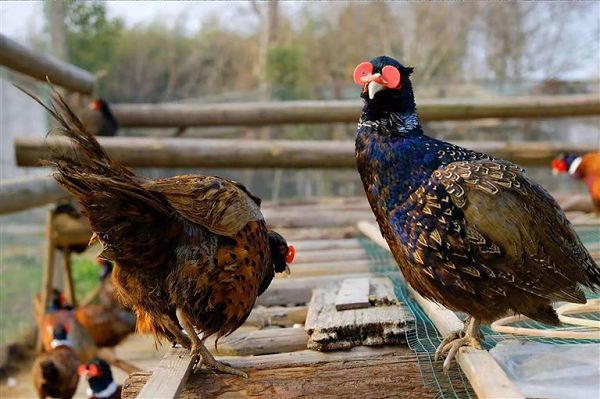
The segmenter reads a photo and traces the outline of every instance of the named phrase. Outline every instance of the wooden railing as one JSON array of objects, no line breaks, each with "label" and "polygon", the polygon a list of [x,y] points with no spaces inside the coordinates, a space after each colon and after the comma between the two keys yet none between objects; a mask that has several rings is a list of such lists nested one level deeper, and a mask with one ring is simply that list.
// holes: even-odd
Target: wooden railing
[{"label": "wooden railing", "polygon": [[54,84],[69,90],[86,94],[92,93],[94,86],[94,76],[90,73],[82,69],[71,64],[66,63],[49,56],[42,55],[27,47],[22,45],[11,39],[5,36],[0,34],[0,64],[21,73],[40,80],[46,80],[46,77]]},{"label": "wooden railing", "polygon": [[[278,140],[209,139],[130,137],[117,137],[113,138],[99,138],[100,143],[114,159],[126,165],[136,167],[164,167],[245,168],[355,168],[354,142],[350,140],[341,141],[321,140],[304,141]],[[589,145],[549,142],[475,141],[471,142],[455,142],[459,145],[527,166],[538,165],[548,165],[553,158],[561,152],[581,154],[590,150]],[[68,142],[61,138],[46,140],[39,138],[20,138],[15,141],[15,150],[18,166],[40,166],[40,160],[50,147],[68,150]]]},{"label": "wooden railing", "polygon": [[[356,123],[360,115],[361,103],[358,99],[348,101],[299,101],[215,104],[205,105],[177,104],[172,103],[160,104],[116,104],[111,107],[121,127],[181,127],[238,126],[256,126],[290,124],[347,123]],[[585,95],[526,97],[509,97],[486,99],[468,99],[422,100],[418,101],[418,111],[421,121],[462,120],[489,118],[549,118],[596,115],[600,114],[600,95]]]}]

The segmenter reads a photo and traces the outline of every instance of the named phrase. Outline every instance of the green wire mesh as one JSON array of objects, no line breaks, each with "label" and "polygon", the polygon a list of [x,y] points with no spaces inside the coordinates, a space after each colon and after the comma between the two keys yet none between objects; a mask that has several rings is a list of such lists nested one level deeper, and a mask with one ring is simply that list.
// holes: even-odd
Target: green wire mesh
[{"label": "green wire mesh", "polygon": [[[423,385],[430,390],[435,398],[477,398],[467,380],[458,366],[453,366],[448,376],[443,372],[441,362],[434,362],[434,353],[442,338],[430,319],[409,295],[403,278],[394,259],[388,251],[366,238],[359,239],[369,258],[370,263],[369,268],[372,274],[389,277],[393,282],[396,294],[399,300],[405,303],[415,320],[415,330],[407,332],[407,343],[416,356]],[[483,344],[486,349],[492,349],[500,340],[509,339],[527,340],[553,344],[598,342],[597,340],[563,339],[503,334],[494,332],[488,327],[483,327],[482,331],[485,337]],[[600,228],[594,226],[577,228],[577,232],[585,245],[592,251],[597,251],[600,247]],[[565,327],[560,327],[551,326],[531,320],[526,320],[514,324],[515,326],[539,329],[573,329],[573,326]],[[588,312],[576,316],[600,321],[600,312]],[[599,293],[587,292],[586,297],[591,298],[600,297]]]}]

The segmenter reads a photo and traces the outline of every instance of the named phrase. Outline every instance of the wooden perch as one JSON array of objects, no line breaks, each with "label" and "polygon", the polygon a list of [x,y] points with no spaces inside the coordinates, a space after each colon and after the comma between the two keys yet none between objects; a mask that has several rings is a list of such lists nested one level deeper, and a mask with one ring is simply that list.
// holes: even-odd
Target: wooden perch
[{"label": "wooden perch", "polygon": [[388,306],[373,306],[361,309],[353,309],[340,311],[336,310],[335,300],[340,287],[331,285],[323,288],[315,289],[310,303],[306,321],[305,328],[310,337],[308,341],[308,348],[323,351],[345,349],[359,345],[406,344],[406,331],[414,329],[414,317],[399,304],[394,302],[396,298],[391,281],[387,278],[366,278],[372,294],[376,298],[392,304]]},{"label": "wooden perch", "polygon": [[[342,141],[320,140],[273,140],[166,138],[134,137],[103,137],[98,140],[114,159],[129,166],[140,167],[174,167],[253,168],[355,168],[354,142],[349,140]],[[496,157],[509,160],[522,165],[548,165],[560,152],[582,154],[590,150],[589,145],[558,142],[528,142],[486,141],[462,142],[458,141],[457,144],[473,150],[488,153]],[[15,143],[15,154],[18,166],[40,166],[40,160],[48,150],[48,146],[66,150],[70,148],[67,140],[61,136],[46,140],[42,138],[16,138]]]},{"label": "wooden perch", "polygon": [[295,327],[297,328],[273,328],[251,331],[238,330],[228,336],[223,338],[219,341],[218,350],[215,351],[211,341],[207,341],[207,347],[214,353],[220,355],[240,356],[269,354],[283,352],[292,352],[307,349],[308,336],[303,328]]},{"label": "wooden perch", "polygon": [[[147,372],[134,373],[125,381],[122,399],[145,398],[159,398],[167,399],[176,397],[174,393],[181,390],[180,399],[240,397],[249,398],[262,398],[266,397],[289,398],[295,397],[318,398],[350,397],[365,398],[396,398],[419,399],[431,397],[433,393],[419,384],[420,374],[416,356],[406,347],[384,347],[378,348],[356,347],[349,351],[326,353],[305,350],[298,352],[259,356],[239,357],[220,357],[219,359],[248,373],[248,379],[222,374],[216,374],[207,370],[196,372],[180,384],[180,377],[187,377],[186,355],[177,349],[173,349],[167,354],[154,374]],[[360,377],[360,385],[350,380]],[[157,384],[160,380],[164,387]],[[143,393],[138,394],[143,387]]]},{"label": "wooden perch", "polygon": [[[509,398],[524,399],[514,384],[490,354],[485,350],[481,350],[470,347],[461,347],[456,356],[456,360],[467,377],[479,399],[492,398]],[[464,326],[463,322],[451,311],[423,297],[407,285],[409,291],[411,295],[431,320],[442,336],[446,336],[457,330],[462,330]],[[378,226],[368,222],[362,222],[357,225],[360,231],[384,249],[390,251],[388,244],[381,235]]]},{"label": "wooden perch", "polygon": [[[236,103],[202,105],[169,103],[157,104],[116,104],[111,107],[121,127],[164,127],[255,126],[289,124],[341,123],[356,123],[360,115],[361,102],[356,100],[341,101],[337,100],[328,101],[295,101],[273,102]],[[593,115],[600,115],[600,100],[596,94],[585,95],[518,97],[431,100],[427,99],[419,100],[419,116],[422,121],[461,120],[488,118],[550,118]]]},{"label": "wooden perch", "polygon": [[20,44],[4,35],[0,34],[0,64],[6,67],[39,80],[46,81],[47,77],[55,85],[61,86],[69,90],[86,94],[92,94],[94,86],[94,76],[90,73],[74,65],[66,63],[52,57],[41,54],[27,47]]}]

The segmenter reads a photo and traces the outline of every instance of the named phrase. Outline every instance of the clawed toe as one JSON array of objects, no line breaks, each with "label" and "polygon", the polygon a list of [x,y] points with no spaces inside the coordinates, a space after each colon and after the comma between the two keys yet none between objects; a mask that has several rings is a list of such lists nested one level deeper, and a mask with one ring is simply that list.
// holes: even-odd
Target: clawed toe
[{"label": "clawed toe", "polygon": [[441,344],[436,352],[436,361],[447,352],[447,355],[443,363],[443,369],[445,373],[449,372],[452,362],[456,355],[458,351],[461,347],[469,346],[478,349],[482,349],[479,339],[468,335],[459,338],[452,340],[454,341],[449,342],[442,346]]}]

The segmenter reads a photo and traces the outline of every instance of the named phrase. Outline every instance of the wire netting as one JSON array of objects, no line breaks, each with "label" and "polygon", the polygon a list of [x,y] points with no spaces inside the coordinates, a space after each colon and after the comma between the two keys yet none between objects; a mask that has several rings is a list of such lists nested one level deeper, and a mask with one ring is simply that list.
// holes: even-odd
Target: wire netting
[{"label": "wire netting", "polygon": [[[434,356],[435,350],[443,338],[439,333],[432,322],[419,306],[408,294],[406,283],[401,274],[395,261],[389,252],[368,239],[362,237],[360,241],[370,260],[370,273],[386,276],[392,280],[398,299],[404,303],[415,319],[415,329],[407,332],[407,344],[415,353],[419,368],[423,385],[430,390],[434,398],[476,398],[467,379],[461,371],[459,367],[453,366],[447,375],[442,371],[442,362],[434,362]],[[598,342],[598,340],[585,339],[564,339],[505,334],[497,333],[486,326],[482,328],[485,339],[482,345],[488,350],[492,348],[501,340],[512,339],[527,340],[553,344]],[[577,228],[577,232],[585,245],[592,251],[596,250],[600,245],[600,228],[594,226]],[[525,320],[511,325],[535,329],[578,330],[584,330],[587,328],[562,325],[558,327],[546,325],[532,320]],[[600,320],[600,312],[580,313],[577,317],[595,320]],[[599,293],[590,292],[586,292],[587,298],[595,298],[600,297]]]}]

